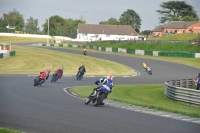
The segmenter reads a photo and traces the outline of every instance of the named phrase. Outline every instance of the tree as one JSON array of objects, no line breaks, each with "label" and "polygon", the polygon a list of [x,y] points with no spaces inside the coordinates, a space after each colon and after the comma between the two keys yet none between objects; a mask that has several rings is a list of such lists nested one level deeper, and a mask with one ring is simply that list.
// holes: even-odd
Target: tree
[{"label": "tree", "polygon": [[[74,20],[70,18],[69,19],[65,19],[57,15],[53,16],[52,15],[49,19],[49,34],[55,36],[55,35],[62,36],[66,36],[70,37],[75,38],[77,33],[77,29],[78,23],[87,23],[83,20]],[[48,29],[48,20],[46,20],[46,21],[43,25],[43,32],[46,33],[47,33]]]},{"label": "tree", "polygon": [[3,13],[3,18],[2,18],[4,22],[2,23],[4,23],[3,27],[6,27],[7,25],[11,26],[15,26],[16,27],[15,30],[22,30],[24,26],[24,20],[23,15],[18,12],[17,10],[13,9],[13,11],[12,11],[7,14]]},{"label": "tree", "polygon": [[102,21],[98,23],[100,24],[109,25],[119,25],[121,23],[115,18],[111,18],[106,21]]},{"label": "tree", "polygon": [[152,30],[145,30],[141,32],[141,35],[150,35],[151,31]]},{"label": "tree", "polygon": [[33,19],[33,17],[29,17],[31,18],[27,19],[27,23],[25,25],[25,31],[29,33],[38,33],[39,29],[38,24],[38,19]]},{"label": "tree", "polygon": [[139,32],[140,31],[141,21],[140,17],[134,10],[130,9],[126,10],[128,11],[123,12],[123,13],[120,17],[119,22],[120,20],[120,24],[124,25],[128,25],[132,26],[133,30],[134,28],[136,32]]},{"label": "tree", "polygon": [[188,4],[184,1],[166,1],[168,2],[164,2],[159,6],[163,9],[161,10],[156,10],[156,12],[158,12],[161,17],[159,19],[161,24],[162,23],[163,23],[171,21],[178,21],[183,20],[184,17],[189,16],[191,17],[190,20],[199,20],[198,16],[196,12],[192,6]]},{"label": "tree", "polygon": [[13,9],[14,10],[10,12],[6,14],[7,13],[3,13],[3,15],[0,19],[0,31],[5,32],[9,29],[6,28],[6,26],[10,25],[8,26],[14,26],[16,27],[15,30],[22,30],[22,29],[24,26],[24,22],[23,15],[20,14],[17,10]]},{"label": "tree", "polygon": [[[52,35],[61,35],[61,31],[62,31],[64,30],[65,20],[61,17],[57,15],[53,16],[52,15],[49,19],[49,34]],[[46,33],[48,32],[48,18],[43,26],[43,30],[45,34]]]}]

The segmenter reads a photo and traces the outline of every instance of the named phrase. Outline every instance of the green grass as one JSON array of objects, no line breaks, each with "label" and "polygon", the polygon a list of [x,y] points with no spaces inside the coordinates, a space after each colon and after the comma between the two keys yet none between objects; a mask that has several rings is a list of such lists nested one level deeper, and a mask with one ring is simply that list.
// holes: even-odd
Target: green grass
[{"label": "green grass", "polygon": [[0,128],[0,133],[23,133],[20,131],[12,130],[4,128]]},{"label": "green grass", "polygon": [[187,33],[183,33],[185,34],[173,34],[161,36],[152,38],[148,38],[148,40],[196,40],[197,38],[197,34],[193,33],[194,34]]},{"label": "green grass", "polygon": [[8,44],[12,43],[27,42],[47,42],[47,39],[45,38],[35,38],[25,37],[21,37],[7,36],[0,36],[0,43],[4,43]]},{"label": "green grass", "polygon": [[[125,85],[115,84],[115,86],[112,93],[107,98],[115,101],[124,102],[124,103],[136,105],[159,110],[176,113],[193,117],[200,117],[200,106],[194,106],[181,102],[176,101],[169,98],[164,94],[164,85],[156,84],[146,85],[142,84],[134,85]],[[84,86],[82,87],[76,87],[70,90],[80,96],[85,98],[88,97],[96,86]]]},{"label": "green grass", "polygon": [[125,42],[123,43],[114,43],[116,44],[111,43],[107,43],[103,44],[104,43],[97,43],[91,44],[89,45],[104,47],[122,48],[131,49],[133,49],[148,50],[153,51],[162,51],[179,52],[183,52],[196,53],[200,53],[200,47],[199,45],[187,44],[182,43],[170,44],[148,44],[142,43],[138,44],[131,42]]},{"label": "green grass", "polygon": [[16,51],[16,55],[8,58],[1,58],[0,61],[0,74],[5,75],[9,74],[10,75],[21,75],[34,74],[38,74],[38,72],[44,70],[48,68],[54,71],[61,67],[62,65],[64,68],[64,75],[76,75],[77,71],[78,71],[78,67],[84,64],[86,67],[86,71],[87,71],[86,75],[109,75],[107,74],[116,75],[133,75],[133,74],[132,70],[128,67],[121,64],[106,60],[99,59],[92,57],[84,56],[82,55],[72,54],[50,50],[45,49],[41,48],[37,48],[21,46],[17,46],[13,45],[12,50]]}]

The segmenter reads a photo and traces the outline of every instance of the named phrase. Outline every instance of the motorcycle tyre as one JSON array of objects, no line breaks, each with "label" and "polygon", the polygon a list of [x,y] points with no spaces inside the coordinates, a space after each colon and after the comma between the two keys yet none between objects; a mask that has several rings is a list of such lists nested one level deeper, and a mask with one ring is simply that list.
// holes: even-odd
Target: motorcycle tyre
[{"label": "motorcycle tyre", "polygon": [[88,105],[92,100],[89,98],[88,97],[85,101],[85,105]]},{"label": "motorcycle tyre", "polygon": [[106,96],[106,95],[107,94],[103,93],[99,96],[101,97],[98,97],[94,103],[94,107],[95,106],[101,105],[99,104],[102,103]]}]

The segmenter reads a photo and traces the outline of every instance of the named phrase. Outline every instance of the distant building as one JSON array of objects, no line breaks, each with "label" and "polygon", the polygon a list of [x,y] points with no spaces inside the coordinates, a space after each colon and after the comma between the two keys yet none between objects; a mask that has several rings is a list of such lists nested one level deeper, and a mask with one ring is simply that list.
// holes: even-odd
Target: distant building
[{"label": "distant building", "polygon": [[156,36],[160,36],[164,33],[163,32],[165,25],[160,25],[158,26],[151,31],[151,35]]},{"label": "distant building", "polygon": [[200,22],[198,21],[172,21],[168,23],[169,24],[157,26],[156,28],[151,31],[153,32],[151,32],[153,36],[157,34],[160,36],[165,34],[169,34],[184,33],[200,33]]},{"label": "distant building", "polygon": [[109,25],[91,24],[78,24],[77,35],[77,36],[76,40],[85,41],[95,41],[116,40],[138,40],[138,34],[131,26],[125,25]]}]

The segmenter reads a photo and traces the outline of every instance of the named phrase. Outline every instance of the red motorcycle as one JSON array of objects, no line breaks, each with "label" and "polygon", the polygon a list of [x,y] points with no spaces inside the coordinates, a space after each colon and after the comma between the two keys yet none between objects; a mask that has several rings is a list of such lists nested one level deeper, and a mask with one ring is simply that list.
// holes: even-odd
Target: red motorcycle
[{"label": "red motorcycle", "polygon": [[51,82],[55,82],[62,77],[62,72],[56,71],[53,75],[51,81]]}]

